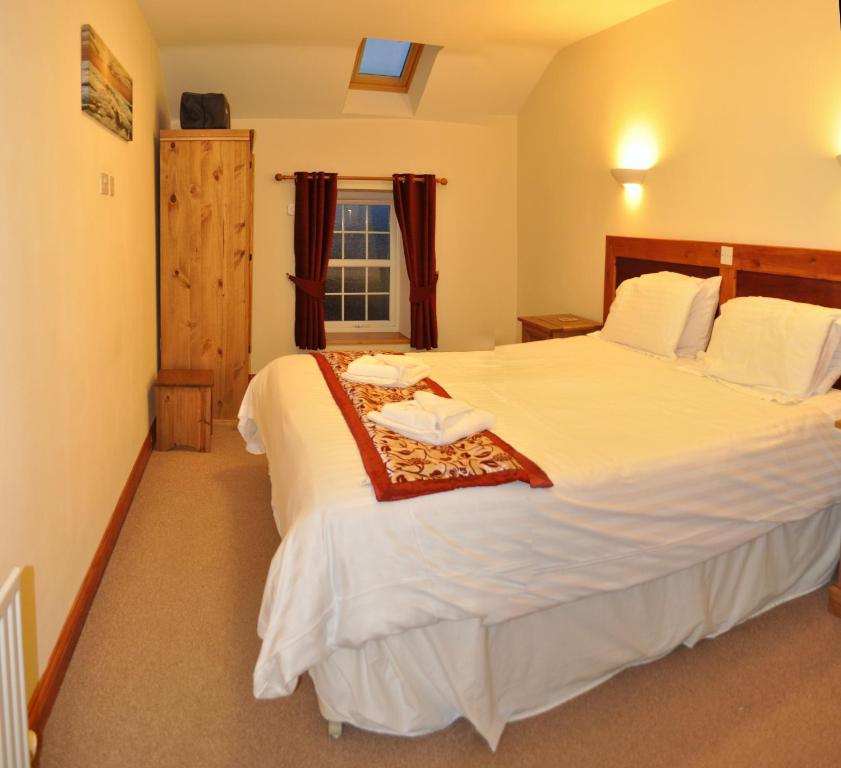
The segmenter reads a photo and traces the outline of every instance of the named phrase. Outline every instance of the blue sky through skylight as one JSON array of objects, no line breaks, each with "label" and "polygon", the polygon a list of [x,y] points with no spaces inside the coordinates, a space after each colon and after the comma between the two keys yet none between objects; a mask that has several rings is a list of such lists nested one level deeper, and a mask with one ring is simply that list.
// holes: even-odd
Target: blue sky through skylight
[{"label": "blue sky through skylight", "polygon": [[412,43],[407,42],[372,38],[367,38],[358,71],[360,74],[390,76],[399,78],[402,74],[405,63]]}]

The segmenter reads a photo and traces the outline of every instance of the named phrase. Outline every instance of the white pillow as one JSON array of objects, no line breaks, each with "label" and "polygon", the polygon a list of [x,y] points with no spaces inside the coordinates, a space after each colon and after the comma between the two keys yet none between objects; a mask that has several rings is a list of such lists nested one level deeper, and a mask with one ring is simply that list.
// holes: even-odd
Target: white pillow
[{"label": "white pillow", "polygon": [[831,325],[824,349],[818,364],[815,377],[815,385],[813,394],[824,394],[830,390],[841,377],[841,319]]},{"label": "white pillow", "polygon": [[689,315],[676,351],[678,357],[695,357],[697,353],[706,350],[710,339],[714,319],[718,308],[721,280],[721,276],[715,276],[707,279],[693,278],[688,279],[700,280],[700,289],[692,304]]},{"label": "white pillow", "polygon": [[618,287],[615,298],[602,330],[602,338],[665,357],[674,358],[692,306],[703,280],[673,273],[656,273],[626,280]]},{"label": "white pillow", "polygon": [[801,400],[828,391],[841,372],[839,356],[841,309],[832,309],[815,305],[763,297],[743,297],[731,300],[722,306],[721,314],[715,322],[709,346],[703,360],[704,374],[724,381],[754,388],[761,393],[785,402]]}]

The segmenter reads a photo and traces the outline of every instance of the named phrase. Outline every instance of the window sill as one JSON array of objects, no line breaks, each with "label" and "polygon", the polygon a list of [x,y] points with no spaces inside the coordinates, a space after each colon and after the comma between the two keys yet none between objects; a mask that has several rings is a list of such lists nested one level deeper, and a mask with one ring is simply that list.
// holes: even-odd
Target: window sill
[{"label": "window sill", "polygon": [[389,346],[409,344],[409,338],[398,332],[354,331],[356,332],[331,332],[326,334],[326,339],[328,346],[338,347],[345,346],[375,346],[384,345]]}]

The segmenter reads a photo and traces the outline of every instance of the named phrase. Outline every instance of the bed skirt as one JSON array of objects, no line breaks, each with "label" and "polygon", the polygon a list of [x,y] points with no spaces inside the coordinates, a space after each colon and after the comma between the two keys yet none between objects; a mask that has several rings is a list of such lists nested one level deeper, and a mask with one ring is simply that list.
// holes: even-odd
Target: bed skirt
[{"label": "bed skirt", "polygon": [[833,574],[841,544],[841,504],[799,521],[787,523],[754,540],[698,565],[629,589],[599,594],[500,624],[485,627],[477,620],[450,621],[371,641],[356,649],[340,649],[310,671],[323,717],[377,732],[413,736],[441,729],[460,717],[467,718],[495,751],[506,723],[541,713],[592,688],[626,668],[658,659],[682,644],[692,646],[701,639],[717,635],[747,619],[826,584]]}]

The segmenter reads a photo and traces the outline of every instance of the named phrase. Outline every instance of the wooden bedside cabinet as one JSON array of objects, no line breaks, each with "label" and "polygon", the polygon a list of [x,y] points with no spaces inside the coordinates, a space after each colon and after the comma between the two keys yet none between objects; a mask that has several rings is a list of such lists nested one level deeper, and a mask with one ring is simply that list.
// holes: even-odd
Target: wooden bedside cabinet
[{"label": "wooden bedside cabinet", "polygon": [[571,314],[555,314],[553,315],[531,316],[522,316],[517,318],[522,324],[522,342],[540,341],[555,338],[565,338],[590,333],[601,329],[603,324]]},{"label": "wooden bedside cabinet", "polygon": [[215,373],[211,370],[165,370],[160,370],[155,383],[157,416],[155,449],[161,451],[166,451],[176,446],[191,447],[199,451],[210,451],[212,428],[212,387]]}]

